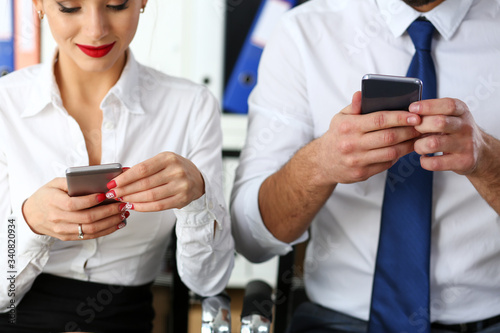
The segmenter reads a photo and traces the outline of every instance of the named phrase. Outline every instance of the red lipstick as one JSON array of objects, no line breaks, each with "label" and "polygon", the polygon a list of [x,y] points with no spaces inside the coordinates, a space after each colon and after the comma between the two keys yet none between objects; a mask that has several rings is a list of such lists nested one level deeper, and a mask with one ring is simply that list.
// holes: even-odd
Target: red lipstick
[{"label": "red lipstick", "polygon": [[111,51],[114,46],[116,42],[113,42],[113,43],[100,46],[96,47],[87,45],[76,44],[80,49],[83,52],[87,55],[94,58],[100,58],[105,56]]}]

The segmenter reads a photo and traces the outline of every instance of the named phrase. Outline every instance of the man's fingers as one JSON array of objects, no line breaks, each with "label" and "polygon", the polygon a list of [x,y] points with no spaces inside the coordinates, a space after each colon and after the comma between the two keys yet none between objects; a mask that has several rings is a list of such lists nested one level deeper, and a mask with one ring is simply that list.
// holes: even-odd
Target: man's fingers
[{"label": "man's fingers", "polygon": [[398,127],[418,126],[421,122],[421,118],[417,115],[410,113],[406,111],[377,111],[369,114],[363,115],[363,119],[361,122],[361,127],[362,131],[367,132],[377,131],[383,129]]},{"label": "man's fingers", "polygon": [[453,170],[460,174],[464,174],[470,170],[474,167],[474,160],[465,158],[459,159],[455,156],[451,154],[446,154],[438,156],[427,156],[423,155],[421,158],[421,166],[425,169],[431,171],[442,171]]},{"label": "man's fingers", "polygon": [[447,134],[459,132],[462,128],[463,124],[462,118],[452,116],[438,115],[433,116],[427,116],[423,117],[421,124],[415,127],[416,130],[423,134],[428,133],[447,133]]},{"label": "man's fingers", "polygon": [[408,141],[400,143],[396,145],[366,151],[361,154],[351,154],[345,157],[342,162],[345,172],[351,180],[351,182],[356,181],[362,181],[367,179],[373,175],[381,172],[387,169],[397,161],[397,160],[405,155],[414,151],[414,140],[408,140]]},{"label": "man's fingers", "polygon": [[355,92],[352,98],[351,108],[352,114],[361,114],[361,95],[362,97],[361,91],[356,91],[358,92]]},{"label": "man's fingers", "polygon": [[358,91],[353,94],[353,95],[351,104],[346,107],[339,112],[346,115],[351,115],[360,114],[361,112],[361,93],[362,92]]},{"label": "man's fingers", "polygon": [[364,149],[374,149],[388,147],[408,141],[421,136],[421,135],[415,128],[411,127],[397,127],[395,128],[391,128],[379,131],[370,132],[364,135],[361,140],[361,144]]},{"label": "man's fingers", "polygon": [[460,100],[451,98],[442,98],[440,99],[436,99],[424,100],[412,103],[409,108],[410,113],[418,114],[423,116],[436,115],[459,116],[463,115],[464,113],[468,112],[468,108],[466,104]]}]

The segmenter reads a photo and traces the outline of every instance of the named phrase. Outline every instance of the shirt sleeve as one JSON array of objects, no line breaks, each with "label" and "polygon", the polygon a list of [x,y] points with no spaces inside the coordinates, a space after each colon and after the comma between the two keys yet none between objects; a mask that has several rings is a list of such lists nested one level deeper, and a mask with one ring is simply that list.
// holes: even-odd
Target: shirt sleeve
[{"label": "shirt sleeve", "polygon": [[222,165],[222,135],[220,123],[220,113],[217,100],[203,87],[195,107],[196,119],[192,120],[193,127],[190,134],[193,146],[187,158],[193,162],[202,173],[205,183],[205,194],[182,209],[175,210],[177,221],[176,225],[177,245],[177,262],[179,274],[184,283],[194,292],[203,296],[210,296],[218,294],[225,289],[234,265],[234,243],[231,233],[230,219],[223,194],[222,183],[223,176]]},{"label": "shirt sleeve", "polygon": [[[2,150],[6,146],[0,147],[0,215],[1,219],[0,224],[0,244],[5,244],[2,248],[0,256],[0,267],[3,275],[0,279],[0,312],[9,312],[11,308],[16,307],[31,287],[35,279],[42,271],[48,260],[50,247],[53,242],[52,237],[37,235],[31,230],[24,219],[22,212],[22,206],[23,202],[12,202],[9,181],[8,167],[6,155]],[[3,143],[5,143],[4,138],[0,137]]]},{"label": "shirt sleeve", "polygon": [[301,33],[286,17],[281,21],[265,48],[259,65],[258,82],[249,99],[249,122],[246,142],[241,154],[231,198],[231,212],[236,250],[249,260],[255,262],[262,262],[276,255],[282,255],[291,250],[291,245],[307,240],[307,232],[290,244],[279,241],[268,231],[261,218],[258,202],[258,196],[261,184],[268,177],[280,169],[300,148],[314,139],[312,120],[309,113],[308,96],[308,84],[304,74],[300,45],[293,39]]}]

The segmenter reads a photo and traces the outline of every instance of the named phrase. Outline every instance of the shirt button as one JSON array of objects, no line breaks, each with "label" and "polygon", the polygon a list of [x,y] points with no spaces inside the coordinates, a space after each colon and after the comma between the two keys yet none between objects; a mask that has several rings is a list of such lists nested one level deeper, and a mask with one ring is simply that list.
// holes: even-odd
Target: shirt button
[{"label": "shirt button", "polygon": [[211,211],[214,207],[214,206],[212,202],[210,202],[208,203],[208,207]]},{"label": "shirt button", "polygon": [[104,121],[104,129],[109,130],[113,130],[115,127],[113,123],[111,122],[106,121],[105,123]]}]

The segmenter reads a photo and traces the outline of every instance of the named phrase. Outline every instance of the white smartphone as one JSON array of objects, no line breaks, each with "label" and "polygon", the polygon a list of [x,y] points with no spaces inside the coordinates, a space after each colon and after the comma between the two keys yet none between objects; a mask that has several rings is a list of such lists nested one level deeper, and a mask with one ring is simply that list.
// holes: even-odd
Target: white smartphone
[{"label": "white smartphone", "polygon": [[373,74],[368,74],[362,77],[362,92],[361,113],[365,114],[377,111],[390,110],[403,110],[408,111],[408,108],[411,103],[421,100],[422,92],[422,81],[417,78],[397,76]]},{"label": "white smartphone", "polygon": [[[66,176],[68,188],[68,194],[71,196],[78,196],[99,193],[105,193],[109,190],[106,185],[111,180],[122,173],[122,167],[120,163],[113,163],[109,164],[97,165],[91,166],[71,167],[66,170]],[[113,199],[108,199],[103,203],[116,203],[117,201]]]}]

